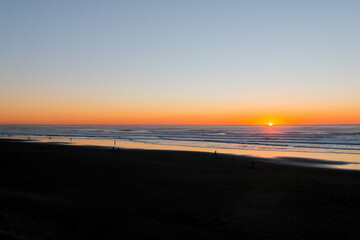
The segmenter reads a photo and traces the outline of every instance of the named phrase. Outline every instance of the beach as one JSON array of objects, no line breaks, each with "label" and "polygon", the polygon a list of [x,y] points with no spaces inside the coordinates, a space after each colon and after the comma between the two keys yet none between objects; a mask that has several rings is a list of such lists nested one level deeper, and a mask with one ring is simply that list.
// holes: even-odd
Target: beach
[{"label": "beach", "polygon": [[360,171],[285,165],[259,158],[197,152],[155,150],[117,149],[98,147],[62,145],[0,139],[0,239],[202,239],[238,239],[242,237],[246,239],[359,239],[358,215],[360,217]]}]

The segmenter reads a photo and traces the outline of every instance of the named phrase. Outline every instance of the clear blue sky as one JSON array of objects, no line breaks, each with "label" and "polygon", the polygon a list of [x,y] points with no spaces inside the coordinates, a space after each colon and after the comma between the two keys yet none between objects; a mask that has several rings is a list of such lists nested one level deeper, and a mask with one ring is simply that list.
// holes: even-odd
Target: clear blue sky
[{"label": "clear blue sky", "polygon": [[[299,112],[315,112],[319,109],[343,109],[350,120],[341,122],[359,122],[359,113],[348,114],[360,109],[360,1],[153,1],[2,1],[0,3],[0,101],[0,112],[8,116],[0,118],[0,122],[20,122],[19,117],[30,118],[23,112],[29,108],[34,108],[34,113],[58,109],[67,114],[66,109],[77,107],[90,110],[85,114],[97,114],[105,106],[134,116],[153,108],[155,112],[170,112],[177,109],[189,118],[199,111],[210,118],[209,112],[213,111],[230,117],[231,113],[245,116],[253,114],[253,107],[265,115]],[[44,116],[38,113],[39,124]],[[119,123],[128,123],[119,117]]]}]

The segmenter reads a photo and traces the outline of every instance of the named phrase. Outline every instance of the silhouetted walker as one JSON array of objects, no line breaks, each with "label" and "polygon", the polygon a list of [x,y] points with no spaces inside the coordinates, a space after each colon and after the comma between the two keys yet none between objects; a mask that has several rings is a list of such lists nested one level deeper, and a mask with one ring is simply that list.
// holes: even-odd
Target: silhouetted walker
[{"label": "silhouetted walker", "polygon": [[216,160],[217,158],[217,151],[215,149],[214,156]]},{"label": "silhouetted walker", "polygon": [[114,140],[114,145],[116,145],[116,140]]},{"label": "silhouetted walker", "polygon": [[70,138],[70,142],[72,142],[72,138]]}]

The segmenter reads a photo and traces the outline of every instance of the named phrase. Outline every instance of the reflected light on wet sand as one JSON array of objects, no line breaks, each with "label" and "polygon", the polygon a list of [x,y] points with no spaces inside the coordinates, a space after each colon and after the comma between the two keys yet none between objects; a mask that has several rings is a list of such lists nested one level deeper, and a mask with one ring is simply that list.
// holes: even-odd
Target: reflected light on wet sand
[{"label": "reflected light on wet sand", "polygon": [[[159,150],[191,151],[202,152],[213,152],[217,151],[217,153],[239,155],[252,156],[273,159],[279,157],[301,158],[318,159],[334,161],[348,162],[350,164],[336,165],[338,164],[330,165],[326,165],[320,164],[327,167],[346,169],[355,169],[360,170],[360,160],[357,154],[322,153],[296,152],[274,151],[249,150],[237,149],[221,149],[183,146],[169,145],[153,144],[121,140],[119,139],[100,139],[78,138],[63,138],[31,136],[27,137],[19,136],[8,137],[9,138],[28,140],[30,139],[35,141],[47,143],[52,143],[67,144],[83,146],[98,146],[102,147],[132,149]],[[307,165],[302,163],[297,164],[294,165]],[[279,159],[275,159],[280,161]]]}]

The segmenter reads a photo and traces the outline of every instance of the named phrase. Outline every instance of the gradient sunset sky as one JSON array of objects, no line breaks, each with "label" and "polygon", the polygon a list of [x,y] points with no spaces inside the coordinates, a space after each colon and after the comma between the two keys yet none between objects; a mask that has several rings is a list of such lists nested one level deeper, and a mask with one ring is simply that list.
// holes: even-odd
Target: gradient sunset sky
[{"label": "gradient sunset sky", "polygon": [[278,124],[360,124],[360,1],[315,1],[213,1],[187,0],[175,1],[27,1],[1,0],[0,8],[0,124],[264,124],[271,122]]}]

